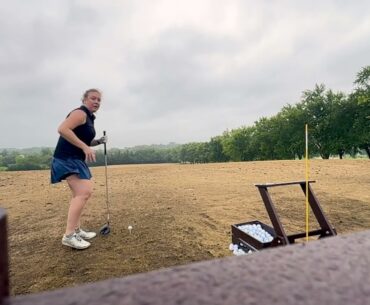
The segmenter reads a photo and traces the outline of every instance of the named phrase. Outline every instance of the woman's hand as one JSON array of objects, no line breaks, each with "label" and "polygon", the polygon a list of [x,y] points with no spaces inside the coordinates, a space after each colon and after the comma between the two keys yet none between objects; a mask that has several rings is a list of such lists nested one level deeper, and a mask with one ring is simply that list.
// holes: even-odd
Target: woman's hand
[{"label": "woman's hand", "polygon": [[104,144],[108,142],[108,137],[109,136],[105,135],[103,136],[99,139],[98,140],[99,145],[100,144]]},{"label": "woman's hand", "polygon": [[95,150],[91,149],[90,147],[86,145],[83,149],[83,151],[85,155],[85,160],[88,162],[95,162],[96,160],[96,154]]},{"label": "woman's hand", "polygon": [[108,139],[108,138],[106,135],[98,139],[93,139],[90,145],[91,146],[95,146],[107,143]]}]

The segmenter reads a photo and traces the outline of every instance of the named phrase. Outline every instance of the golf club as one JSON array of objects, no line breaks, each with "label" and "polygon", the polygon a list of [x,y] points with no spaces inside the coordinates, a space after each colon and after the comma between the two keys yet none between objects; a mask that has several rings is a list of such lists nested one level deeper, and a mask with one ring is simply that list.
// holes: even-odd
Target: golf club
[{"label": "golf club", "polygon": [[[106,197],[107,215],[107,223],[102,226],[100,230],[100,234],[103,235],[108,235],[110,232],[110,223],[109,225],[110,219],[109,204],[108,191],[108,187],[107,168],[107,155],[106,144],[104,141],[104,150],[105,168],[105,174],[106,184],[105,182],[106,190]],[[106,131],[103,131],[103,135],[106,136]]]}]

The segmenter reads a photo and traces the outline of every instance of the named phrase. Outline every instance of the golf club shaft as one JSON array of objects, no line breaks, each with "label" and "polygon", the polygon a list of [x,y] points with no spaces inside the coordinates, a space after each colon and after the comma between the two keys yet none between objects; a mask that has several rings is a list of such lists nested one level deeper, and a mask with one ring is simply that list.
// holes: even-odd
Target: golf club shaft
[{"label": "golf club shaft", "polygon": [[[107,221],[109,225],[110,216],[109,205],[108,188],[108,183],[107,166],[107,156],[106,143],[104,143],[104,151],[105,169],[105,176],[106,184],[105,182],[106,188],[106,197],[107,215]],[[103,133],[104,137],[106,134],[106,133],[104,130]]]}]

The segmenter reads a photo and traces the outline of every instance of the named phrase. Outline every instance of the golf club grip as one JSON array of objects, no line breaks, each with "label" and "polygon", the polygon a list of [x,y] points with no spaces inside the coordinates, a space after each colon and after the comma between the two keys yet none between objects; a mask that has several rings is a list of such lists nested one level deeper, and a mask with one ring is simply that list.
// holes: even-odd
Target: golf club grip
[{"label": "golf club grip", "polygon": [[[104,141],[104,155],[106,155],[107,154],[106,149],[106,144]],[[106,131],[103,131],[103,136],[106,136]]]}]

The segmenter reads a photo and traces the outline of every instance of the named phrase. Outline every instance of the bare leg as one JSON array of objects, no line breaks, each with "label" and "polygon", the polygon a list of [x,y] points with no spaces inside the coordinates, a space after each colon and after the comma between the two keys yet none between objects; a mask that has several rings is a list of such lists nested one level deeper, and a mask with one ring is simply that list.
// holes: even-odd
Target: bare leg
[{"label": "bare leg", "polygon": [[77,175],[71,175],[66,179],[69,186],[72,192],[72,200],[71,198],[68,214],[66,230],[65,234],[68,235],[74,232],[76,228],[78,228],[80,223],[80,219],[83,209],[86,204],[92,193],[92,181],[84,179],[80,179]]}]

